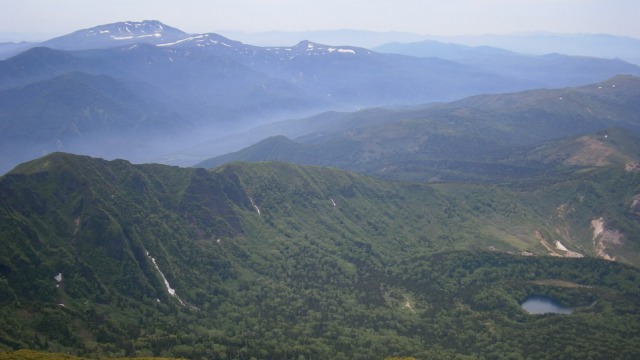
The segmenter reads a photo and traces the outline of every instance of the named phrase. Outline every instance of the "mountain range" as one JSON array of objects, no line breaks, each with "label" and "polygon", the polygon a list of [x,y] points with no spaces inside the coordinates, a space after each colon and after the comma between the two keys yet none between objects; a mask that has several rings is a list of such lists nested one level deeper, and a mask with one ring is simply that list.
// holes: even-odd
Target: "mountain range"
[{"label": "mountain range", "polygon": [[[519,33],[521,34],[501,35],[455,36],[434,36],[424,40],[434,40],[446,43],[452,43],[470,46],[491,46],[526,54],[538,55],[553,54],[561,54],[623,60],[637,65],[640,64],[640,39],[629,37],[604,34],[569,34],[547,33]],[[405,43],[418,42],[415,40],[397,40],[393,42],[401,42]]]},{"label": "mountain range", "polygon": [[[474,47],[455,44],[447,44],[432,40],[415,43],[390,43],[375,48],[376,51],[422,57],[435,57],[473,66],[488,71],[529,79],[541,79],[540,87],[563,87],[569,84],[585,84],[596,78],[604,80],[607,76],[605,70],[609,61],[619,61],[621,66],[625,62],[617,59],[611,60],[563,55],[559,53],[551,53],[539,55],[527,55],[489,46],[480,46]],[[555,69],[555,76],[551,78],[547,77],[549,69]],[[621,74],[628,73],[622,70]],[[601,73],[604,69],[605,73]]]},{"label": "mountain range", "polygon": [[[559,166],[579,162],[576,148],[561,160],[560,150],[570,148],[565,139],[593,132],[593,141],[572,139],[591,145],[587,153],[601,149],[600,156],[592,155],[593,162],[582,165],[597,165],[598,161],[610,164],[600,157],[620,152],[612,149],[616,142],[627,144],[619,150],[630,154],[618,157],[627,161],[639,161],[636,145],[640,128],[640,78],[618,76],[603,82],[582,87],[553,90],[537,90],[508,94],[476,96],[449,103],[432,105],[423,108],[390,110],[374,109],[352,113],[330,113],[297,121],[297,126],[287,122],[272,129],[266,127],[258,133],[264,134],[275,133],[286,127],[295,140],[279,135],[268,138],[242,150],[202,162],[197,165],[208,168],[232,161],[283,161],[301,164],[332,166],[397,180],[428,181],[504,181],[510,178],[520,178],[546,172],[553,159]],[[556,149],[547,156],[542,156],[541,148]]]},{"label": "mountain range", "polygon": [[[157,21],[144,21],[109,24],[79,31],[44,42],[35,47],[0,62],[0,102],[11,105],[0,117],[0,129],[11,129],[24,119],[32,119],[25,122],[54,123],[64,128],[74,128],[77,121],[83,122],[83,131],[51,131],[49,126],[33,127],[27,138],[17,138],[11,130],[0,135],[4,156],[0,171],[6,171],[20,162],[54,151],[68,151],[109,158],[124,157],[137,162],[156,160],[194,145],[277,120],[305,116],[327,110],[349,111],[372,106],[402,106],[454,100],[483,93],[501,93],[534,88],[574,86],[599,81],[617,74],[640,74],[640,68],[622,61],[563,56],[526,57],[509,53],[499,53],[487,63],[512,64],[504,67],[446,59],[381,53],[358,47],[324,45],[308,41],[285,47],[262,47],[249,45],[214,34],[188,34]],[[104,129],[104,119],[119,118],[133,109],[123,109],[118,99],[125,93],[135,94],[143,105],[132,114],[126,115],[129,126],[121,126],[114,136],[119,139],[117,151],[109,139],[96,136]],[[52,112],[48,101],[16,98],[49,90],[54,83],[68,92],[87,90],[85,95],[77,98],[59,97]],[[93,76],[120,85],[101,87],[100,83],[69,81],[81,76],[85,79]],[[105,120],[115,125],[119,120]],[[29,94],[21,87],[29,87]],[[99,117],[86,115],[100,113]]]},{"label": "mountain range", "polygon": [[[0,253],[0,360],[77,356],[82,358],[149,357],[200,359],[449,359],[598,358],[637,359],[640,355],[640,68],[621,61],[559,55],[527,56],[499,49],[417,44],[438,54],[413,56],[379,52],[354,46],[325,45],[303,39],[295,46],[263,47],[249,45],[214,34],[188,34],[154,20],[103,25],[62,36],[0,62],[0,172]],[[570,314],[530,314],[522,304],[541,295],[562,305]],[[188,165],[221,154],[190,168],[138,162],[157,157]]]}]

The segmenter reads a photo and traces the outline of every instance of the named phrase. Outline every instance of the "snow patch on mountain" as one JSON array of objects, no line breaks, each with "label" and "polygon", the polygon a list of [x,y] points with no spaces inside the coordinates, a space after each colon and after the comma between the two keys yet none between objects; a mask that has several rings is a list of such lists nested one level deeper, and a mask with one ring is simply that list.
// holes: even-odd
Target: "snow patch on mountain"
[{"label": "snow patch on mountain", "polygon": [[337,48],[339,49],[333,48],[329,48],[326,50],[330,53],[336,52],[341,53],[356,54],[356,52],[354,50],[350,49],[345,49]]},{"label": "snow patch on mountain", "polygon": [[258,215],[261,215],[261,212],[257,205],[256,205],[254,201],[250,196],[249,199],[251,204],[255,209]]},{"label": "snow patch on mountain", "polygon": [[290,51],[296,51],[300,52],[302,51],[308,55],[316,55],[339,54],[344,54],[355,55],[359,52],[355,50],[357,50],[371,54],[371,52],[364,49],[359,49],[351,47],[340,47],[324,45],[311,42],[307,41],[302,41],[297,45],[292,48],[280,48],[281,50]]},{"label": "snow patch on mountain", "polygon": [[63,276],[62,273],[58,273],[54,278],[56,282],[56,288],[59,288],[61,283],[62,283]]},{"label": "snow patch on mountain", "polygon": [[185,306],[185,304],[184,303],[176,293],[175,289],[173,289],[163,273],[160,269],[157,263],[155,258],[150,255],[148,251],[146,254],[152,262],[155,268],[158,272],[163,280],[169,294],[174,297],[179,301],[181,305]]},{"label": "snow patch on mountain", "polygon": [[560,241],[556,241],[556,249],[567,252],[568,250]]},{"label": "snow patch on mountain", "polygon": [[137,38],[152,37],[161,37],[165,29],[163,25],[160,22],[151,20],[140,22],[123,22],[98,26],[85,31],[85,36],[92,37],[107,36],[115,40],[121,40]]},{"label": "snow patch on mountain", "polygon": [[188,46],[205,47],[223,46],[229,48],[238,48],[235,50],[239,50],[244,46],[235,46],[228,43],[234,43],[234,41],[225,38],[221,36],[216,34],[211,33],[209,34],[200,34],[192,36],[187,37],[173,42],[158,44],[157,46],[162,47],[167,47],[180,45],[184,47]]},{"label": "snow patch on mountain", "polygon": [[169,43],[166,43],[155,45],[161,47],[172,46],[186,42],[195,41],[193,40],[201,39],[205,38],[205,35],[196,35],[198,36],[193,36],[173,42]]}]

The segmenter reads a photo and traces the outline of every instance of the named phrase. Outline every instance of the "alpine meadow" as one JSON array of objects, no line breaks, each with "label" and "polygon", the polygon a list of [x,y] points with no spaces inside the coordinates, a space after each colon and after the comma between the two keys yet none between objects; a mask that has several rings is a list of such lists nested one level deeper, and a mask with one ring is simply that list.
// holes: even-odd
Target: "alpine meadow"
[{"label": "alpine meadow", "polygon": [[[581,34],[575,47],[539,54],[505,46],[512,39],[505,35],[479,46],[414,37],[404,33],[309,32],[390,40],[376,46],[326,44],[302,37],[293,45],[252,45],[214,33],[191,33],[155,20],[108,23],[37,42],[0,42],[0,219],[0,359],[252,359],[640,359],[640,67],[637,38]],[[531,45],[562,44],[562,35],[531,37]],[[584,50],[589,42],[608,55]]]}]

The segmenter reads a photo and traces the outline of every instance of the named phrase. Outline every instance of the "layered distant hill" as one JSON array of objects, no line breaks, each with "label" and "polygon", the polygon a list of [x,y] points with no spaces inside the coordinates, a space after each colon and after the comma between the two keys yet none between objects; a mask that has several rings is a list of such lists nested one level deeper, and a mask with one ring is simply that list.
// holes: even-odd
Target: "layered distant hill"
[{"label": "layered distant hill", "polygon": [[[630,37],[605,34],[573,34],[551,33],[519,33],[521,34],[500,35],[456,36],[448,36],[434,37],[430,39],[446,43],[463,44],[469,46],[491,46],[527,54],[540,55],[558,53],[569,55],[584,56],[612,59],[622,59],[637,65],[640,64],[640,39]],[[415,40],[396,40],[395,42],[409,43],[416,42]]]},{"label": "layered distant hill", "polygon": [[[255,33],[231,32],[225,33],[232,37],[247,43],[265,46],[272,46],[293,43],[302,38],[322,43],[341,44],[349,44],[384,52],[387,46],[414,46],[418,49],[423,48],[423,43],[430,44],[438,43],[446,47],[463,45],[463,47],[493,47],[530,55],[560,54],[611,59],[620,59],[640,66],[640,39],[629,37],[606,34],[572,33],[526,33],[495,35],[446,36],[426,35],[396,32],[380,32],[357,30],[320,30],[303,32],[277,32]],[[425,56],[437,56],[432,54]]]},{"label": "layered distant hill", "polygon": [[[592,165],[607,164],[615,158],[620,163],[627,161],[639,161],[637,144],[640,132],[640,77],[620,76],[603,82],[582,87],[553,90],[537,90],[509,94],[476,96],[453,102],[406,110],[370,110],[352,113],[328,113],[324,115],[264,128],[260,133],[267,134],[282,131],[294,141],[282,136],[270,138],[239,151],[202,162],[198,166],[213,167],[229,161],[262,161],[275,160],[306,164],[331,166],[358,171],[393,179],[426,181],[461,180],[486,181],[504,181],[512,177],[521,178],[545,172],[551,163]],[[562,140],[584,134],[598,132],[592,140]],[[593,145],[580,156],[581,146],[567,144],[575,141]],[[560,141],[557,146],[546,142]],[[621,151],[629,154],[616,156]]]},{"label": "layered distant hill", "polygon": [[[232,132],[277,120],[311,114],[326,110],[351,110],[373,106],[416,105],[438,101],[448,101],[483,93],[501,93],[540,87],[564,87],[599,81],[617,74],[640,74],[640,68],[620,61],[565,56],[547,57],[527,57],[526,66],[517,65],[523,58],[507,52],[501,59],[515,64],[511,66],[486,66],[447,59],[385,54],[358,47],[325,45],[307,41],[286,47],[261,47],[244,44],[216,34],[188,34],[156,21],[114,23],[83,30],[44,42],[33,48],[0,62],[0,102],[11,105],[0,114],[0,129],[12,130],[0,134],[6,155],[0,166],[4,172],[19,162],[48,152],[61,150],[107,157],[124,157],[136,161],[148,161],[207,140],[220,138]],[[46,95],[54,82],[60,90],[54,103],[38,96],[40,88]],[[73,77],[103,79],[118,86],[104,86],[84,81],[68,81]],[[82,131],[50,131],[51,127],[74,128],[77,121],[82,121]],[[105,121],[109,123],[111,136],[95,137],[105,128]],[[87,94],[76,98],[62,95],[82,92],[89,88]],[[16,136],[12,128],[28,129],[29,130]],[[121,103],[123,93],[131,100],[127,106]],[[119,145],[114,151],[112,135]],[[134,103],[141,104],[136,110],[129,107]]]},{"label": "layered distant hill", "polygon": [[525,79],[539,83],[540,87],[561,87],[570,84],[588,83],[594,79],[605,79],[611,62],[618,62],[622,69],[628,65],[632,66],[619,74],[636,73],[631,69],[635,66],[618,59],[606,60],[592,57],[570,56],[559,53],[545,53],[541,55],[527,55],[489,46],[480,46],[474,47],[429,40],[415,43],[392,43],[376,47],[375,50],[384,53],[393,53],[421,57],[435,57],[473,66],[489,71],[508,75],[517,78]]}]

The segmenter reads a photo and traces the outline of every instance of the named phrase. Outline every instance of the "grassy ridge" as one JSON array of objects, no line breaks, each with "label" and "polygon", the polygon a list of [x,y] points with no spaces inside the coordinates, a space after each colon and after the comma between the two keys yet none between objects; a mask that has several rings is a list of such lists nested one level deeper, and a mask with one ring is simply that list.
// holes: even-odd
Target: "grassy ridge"
[{"label": "grassy ridge", "polygon": [[542,178],[567,166],[604,166],[640,160],[638,133],[640,129],[639,106],[640,78],[632,76],[618,76],[603,82],[576,88],[536,90],[506,94],[476,96],[449,103],[437,104],[417,109],[372,109],[348,114],[332,113],[297,121],[307,126],[296,132],[285,128],[273,129],[271,133],[288,133],[293,140],[280,136],[266,139],[240,151],[201,162],[198,166],[210,168],[232,161],[285,161],[300,164],[331,166],[373,175],[382,178],[407,181],[504,183],[523,181],[530,178]]}]

